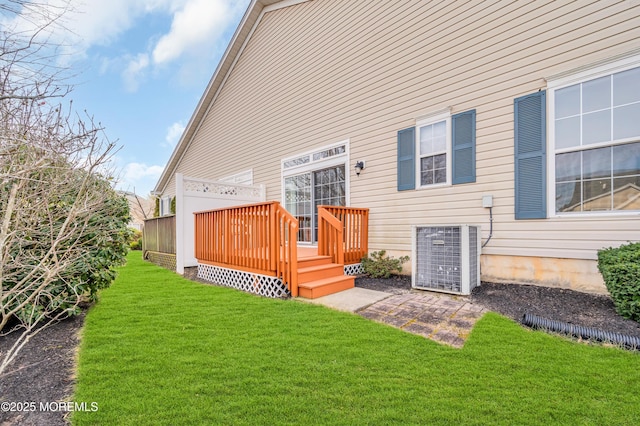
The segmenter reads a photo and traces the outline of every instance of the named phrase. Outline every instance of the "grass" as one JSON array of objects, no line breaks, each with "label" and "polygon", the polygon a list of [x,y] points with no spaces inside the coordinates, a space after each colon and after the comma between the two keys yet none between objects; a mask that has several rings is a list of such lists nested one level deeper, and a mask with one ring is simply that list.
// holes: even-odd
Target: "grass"
[{"label": "grass", "polygon": [[640,356],[617,349],[585,345],[525,329],[498,314],[487,314],[477,323],[463,350],[453,349],[358,316],[298,302],[260,298],[229,289],[194,283],[141,260],[139,252],[131,254],[114,285],[101,293],[101,301],[88,313],[81,343],[75,402],[98,402],[97,412],[75,412],[72,418],[75,425],[276,424],[546,424],[639,424],[640,418]]}]

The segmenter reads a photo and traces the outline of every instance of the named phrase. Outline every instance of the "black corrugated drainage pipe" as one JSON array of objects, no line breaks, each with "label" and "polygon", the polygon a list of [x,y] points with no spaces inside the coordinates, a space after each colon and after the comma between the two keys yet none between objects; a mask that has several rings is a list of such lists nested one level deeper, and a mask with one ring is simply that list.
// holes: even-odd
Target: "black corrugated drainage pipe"
[{"label": "black corrugated drainage pipe", "polygon": [[640,338],[632,336],[609,332],[597,329],[548,319],[527,313],[522,318],[522,324],[530,327],[534,329],[540,329],[559,333],[588,340],[593,340],[606,343],[610,343],[630,350],[640,351]]}]

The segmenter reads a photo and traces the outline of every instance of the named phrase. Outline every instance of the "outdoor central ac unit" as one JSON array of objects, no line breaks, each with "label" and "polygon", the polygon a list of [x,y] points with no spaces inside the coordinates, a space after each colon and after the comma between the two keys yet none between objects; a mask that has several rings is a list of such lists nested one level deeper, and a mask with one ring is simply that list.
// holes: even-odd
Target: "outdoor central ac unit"
[{"label": "outdoor central ac unit", "polygon": [[412,284],[413,288],[466,295],[470,294],[473,289],[480,284],[480,267],[481,235],[479,226],[463,225],[440,225],[438,226],[413,226],[413,247]]}]

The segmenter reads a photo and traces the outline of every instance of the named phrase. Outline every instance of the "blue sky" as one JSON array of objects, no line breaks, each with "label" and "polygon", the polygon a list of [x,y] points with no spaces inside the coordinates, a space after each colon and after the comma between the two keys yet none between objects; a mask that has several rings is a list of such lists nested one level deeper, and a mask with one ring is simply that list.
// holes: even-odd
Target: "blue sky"
[{"label": "blue sky", "polygon": [[74,10],[65,12],[62,25],[55,29],[52,40],[62,45],[65,54],[58,59],[73,71],[74,90],[68,97],[79,110],[85,110],[104,126],[109,140],[117,140],[122,147],[114,160],[120,176],[118,188],[146,195],[152,190],[194,110],[249,3],[249,0],[44,0],[51,5],[70,4]]}]

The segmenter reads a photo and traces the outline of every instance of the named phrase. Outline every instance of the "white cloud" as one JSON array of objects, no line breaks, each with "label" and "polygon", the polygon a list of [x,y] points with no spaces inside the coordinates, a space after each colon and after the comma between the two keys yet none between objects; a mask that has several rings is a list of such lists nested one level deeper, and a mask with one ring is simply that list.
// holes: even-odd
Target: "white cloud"
[{"label": "white cloud", "polygon": [[[128,30],[132,28],[141,17],[146,14],[159,12],[170,13],[175,10],[175,3],[183,3],[188,0],[71,0],[70,3],[73,11],[66,16],[64,25],[71,33],[75,34],[74,44],[83,51],[94,45],[108,45]],[[48,4],[58,3],[64,3],[70,0],[50,0]]]},{"label": "white cloud", "polygon": [[166,139],[167,144],[171,147],[175,147],[177,144],[185,129],[185,126],[183,122],[176,122],[171,125],[167,130]]},{"label": "white cloud", "polygon": [[163,166],[153,165],[150,166],[142,163],[133,162],[126,165],[124,171],[124,179],[130,180],[134,180],[143,177],[148,177],[159,178],[164,168]]},{"label": "white cloud", "polygon": [[130,92],[134,92],[139,88],[140,80],[144,75],[144,71],[149,67],[149,56],[145,53],[141,53],[129,60],[129,62],[126,68],[121,74],[125,84],[125,88]]},{"label": "white cloud", "polygon": [[[154,15],[171,19],[171,27],[164,33],[146,34],[146,52],[119,51],[118,57],[99,58],[102,63],[108,63],[110,67],[101,69],[120,73],[127,90],[135,91],[149,73],[142,72],[153,65],[166,65],[181,58],[180,68],[193,67],[203,63],[210,69],[210,61],[220,49],[220,37],[228,30],[231,23],[236,22],[250,0],[43,0],[39,3],[59,12],[68,4],[71,9],[64,13],[58,24],[51,27],[41,35],[60,48],[54,55],[60,64],[67,67],[76,60],[86,58],[87,51],[94,46],[108,47],[130,35],[139,44],[139,34],[144,32],[145,18]],[[27,16],[27,11],[23,10],[22,16],[0,15],[0,24],[5,28],[14,28],[31,33],[44,20],[36,15]],[[132,44],[125,40],[123,46],[128,50]],[[137,34],[126,34],[135,27]],[[184,74],[184,70],[178,70],[179,75]]]},{"label": "white cloud", "polygon": [[153,51],[153,58],[156,63],[165,63],[177,59],[186,52],[197,52],[205,45],[216,39],[223,33],[233,16],[228,1],[220,0],[190,0],[183,7],[174,14],[170,32],[159,39]]},{"label": "white cloud", "polygon": [[118,180],[118,188],[123,190],[135,192],[141,195],[146,195],[152,191],[159,178],[164,170],[164,166],[154,165],[148,165],[144,163],[131,162],[131,163],[126,164],[122,171],[121,176]]}]

